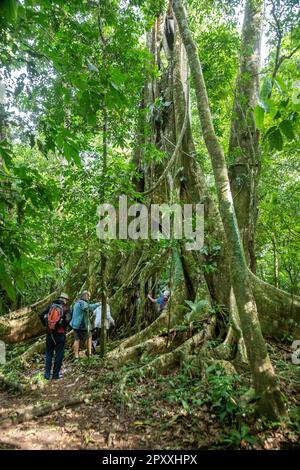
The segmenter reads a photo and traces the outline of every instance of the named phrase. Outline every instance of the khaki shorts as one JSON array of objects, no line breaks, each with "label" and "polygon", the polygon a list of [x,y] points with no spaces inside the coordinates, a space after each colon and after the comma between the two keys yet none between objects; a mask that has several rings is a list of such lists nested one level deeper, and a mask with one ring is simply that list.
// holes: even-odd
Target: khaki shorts
[{"label": "khaki shorts", "polygon": [[89,332],[89,335],[87,330],[79,329],[75,329],[73,330],[74,340],[77,341],[85,341],[90,337],[92,336],[91,332]]}]

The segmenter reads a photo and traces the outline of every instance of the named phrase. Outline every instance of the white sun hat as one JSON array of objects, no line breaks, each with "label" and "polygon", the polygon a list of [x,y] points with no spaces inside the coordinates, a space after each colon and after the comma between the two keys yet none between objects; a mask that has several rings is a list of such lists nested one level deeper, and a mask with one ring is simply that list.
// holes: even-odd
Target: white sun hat
[{"label": "white sun hat", "polygon": [[69,300],[69,297],[66,293],[62,292],[61,293],[59,296],[59,298],[60,298],[64,299]]}]

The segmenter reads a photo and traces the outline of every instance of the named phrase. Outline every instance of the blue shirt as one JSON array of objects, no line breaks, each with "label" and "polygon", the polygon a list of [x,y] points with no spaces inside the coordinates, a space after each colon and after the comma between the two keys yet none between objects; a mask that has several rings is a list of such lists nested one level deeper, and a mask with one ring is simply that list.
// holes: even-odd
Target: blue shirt
[{"label": "blue shirt", "polygon": [[76,301],[73,308],[73,315],[70,324],[71,327],[76,330],[77,329],[89,330],[91,329],[91,325],[90,321],[89,316],[88,314],[96,309],[100,304],[100,303],[89,304],[89,303],[84,300],[80,299],[81,300]]},{"label": "blue shirt", "polygon": [[156,299],[156,303],[160,306],[159,311],[162,311],[168,302],[168,297],[166,297],[162,294]]}]

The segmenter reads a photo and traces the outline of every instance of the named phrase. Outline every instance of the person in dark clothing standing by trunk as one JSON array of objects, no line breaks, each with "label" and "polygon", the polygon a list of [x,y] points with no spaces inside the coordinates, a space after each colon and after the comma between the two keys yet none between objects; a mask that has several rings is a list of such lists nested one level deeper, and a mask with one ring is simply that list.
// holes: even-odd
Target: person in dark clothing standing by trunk
[{"label": "person in dark clothing standing by trunk", "polygon": [[[55,353],[54,364],[53,368],[52,379],[60,379],[60,371],[63,359],[66,339],[66,330],[71,318],[71,312],[70,308],[67,304],[69,298],[67,294],[61,293],[58,299],[48,305],[44,311],[40,315],[40,319],[47,328],[45,363],[45,367],[44,378],[48,380],[51,378],[51,372],[54,353]],[[60,315],[61,311],[61,318],[54,315]]]}]

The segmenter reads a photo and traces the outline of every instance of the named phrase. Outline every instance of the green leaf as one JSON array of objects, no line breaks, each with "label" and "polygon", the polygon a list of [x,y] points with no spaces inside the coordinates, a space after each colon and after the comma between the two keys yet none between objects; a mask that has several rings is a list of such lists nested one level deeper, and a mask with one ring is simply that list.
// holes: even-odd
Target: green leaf
[{"label": "green leaf", "polygon": [[284,108],[284,110],[287,106],[289,102],[289,99],[284,100],[280,101],[279,106],[280,108]]},{"label": "green leaf", "polygon": [[192,309],[194,308],[194,303],[192,301],[186,300],[185,299],[185,303]]},{"label": "green leaf", "polygon": [[45,152],[44,144],[41,140],[37,139],[37,146],[40,152],[44,154]]},{"label": "green leaf", "polygon": [[275,83],[276,83],[279,90],[284,93],[287,93],[288,89],[287,90],[287,86],[282,78],[277,76],[275,79]]},{"label": "green leaf", "polygon": [[287,120],[285,120],[281,122],[279,126],[281,131],[285,135],[288,140],[293,140],[295,137],[293,127],[291,121]]},{"label": "green leaf", "polygon": [[268,98],[269,99],[265,98],[263,101],[261,100],[260,99],[258,105],[264,109],[266,113],[270,114],[271,117],[274,117],[277,111],[277,107],[272,99]]},{"label": "green leaf", "polygon": [[5,270],[6,269],[1,269],[0,276],[0,283],[1,287],[3,287],[7,294],[10,299],[10,300],[15,301],[16,297],[16,294],[15,289],[12,283],[12,281],[10,277]]},{"label": "green leaf", "polygon": [[281,112],[278,110],[274,116],[274,120],[276,120],[280,118],[281,116]]},{"label": "green leaf", "polygon": [[64,154],[67,160],[69,161],[73,160],[76,164],[77,166],[81,166],[81,161],[79,155],[78,149],[75,143],[69,139],[64,142]]},{"label": "green leaf", "polygon": [[9,175],[10,174],[9,170],[6,165],[5,161],[2,161],[2,166],[5,172]]},{"label": "green leaf", "polygon": [[20,277],[21,278],[16,278],[16,286],[19,288],[17,289],[24,290],[26,286],[24,280]]},{"label": "green leaf", "polygon": [[86,115],[86,119],[89,126],[94,127],[96,126],[97,122],[97,118],[96,111],[90,108],[87,112]]},{"label": "green leaf", "polygon": [[123,73],[118,69],[112,69],[110,72],[110,77],[114,83],[115,82],[118,85],[120,85],[124,83],[124,73]]},{"label": "green leaf", "polygon": [[269,133],[268,137],[270,148],[271,150],[275,149],[279,151],[282,150],[283,146],[283,142],[282,135],[279,129],[277,127],[273,132]]},{"label": "green leaf", "polygon": [[126,98],[124,94],[117,88],[113,85],[116,85],[110,82],[110,86],[109,93],[106,94],[105,98],[105,102],[109,109],[118,108],[124,107],[123,106],[127,103]]},{"label": "green leaf", "polygon": [[265,111],[261,106],[257,105],[256,105],[254,109],[254,114],[255,124],[258,130],[263,130],[264,126],[264,119]]},{"label": "green leaf", "polygon": [[9,21],[11,20],[15,20],[17,18],[18,14],[18,4],[17,0],[5,0],[2,5],[1,8],[3,16]]},{"label": "green leaf", "polygon": [[181,399],[182,405],[185,411],[189,412],[190,410],[190,408],[186,400],[182,399],[182,401]]},{"label": "green leaf", "polygon": [[260,93],[260,97],[263,101],[267,99],[268,99],[269,96],[272,90],[272,81],[270,78],[266,77],[263,81],[263,82]]},{"label": "green leaf", "polygon": [[8,141],[3,141],[1,142],[0,143],[0,156],[5,162],[7,166],[7,167],[12,166],[12,153],[11,148],[7,142]]},{"label": "green leaf", "polygon": [[270,134],[274,132],[277,128],[277,126],[273,126],[269,128],[266,133],[265,136],[266,137]]}]

